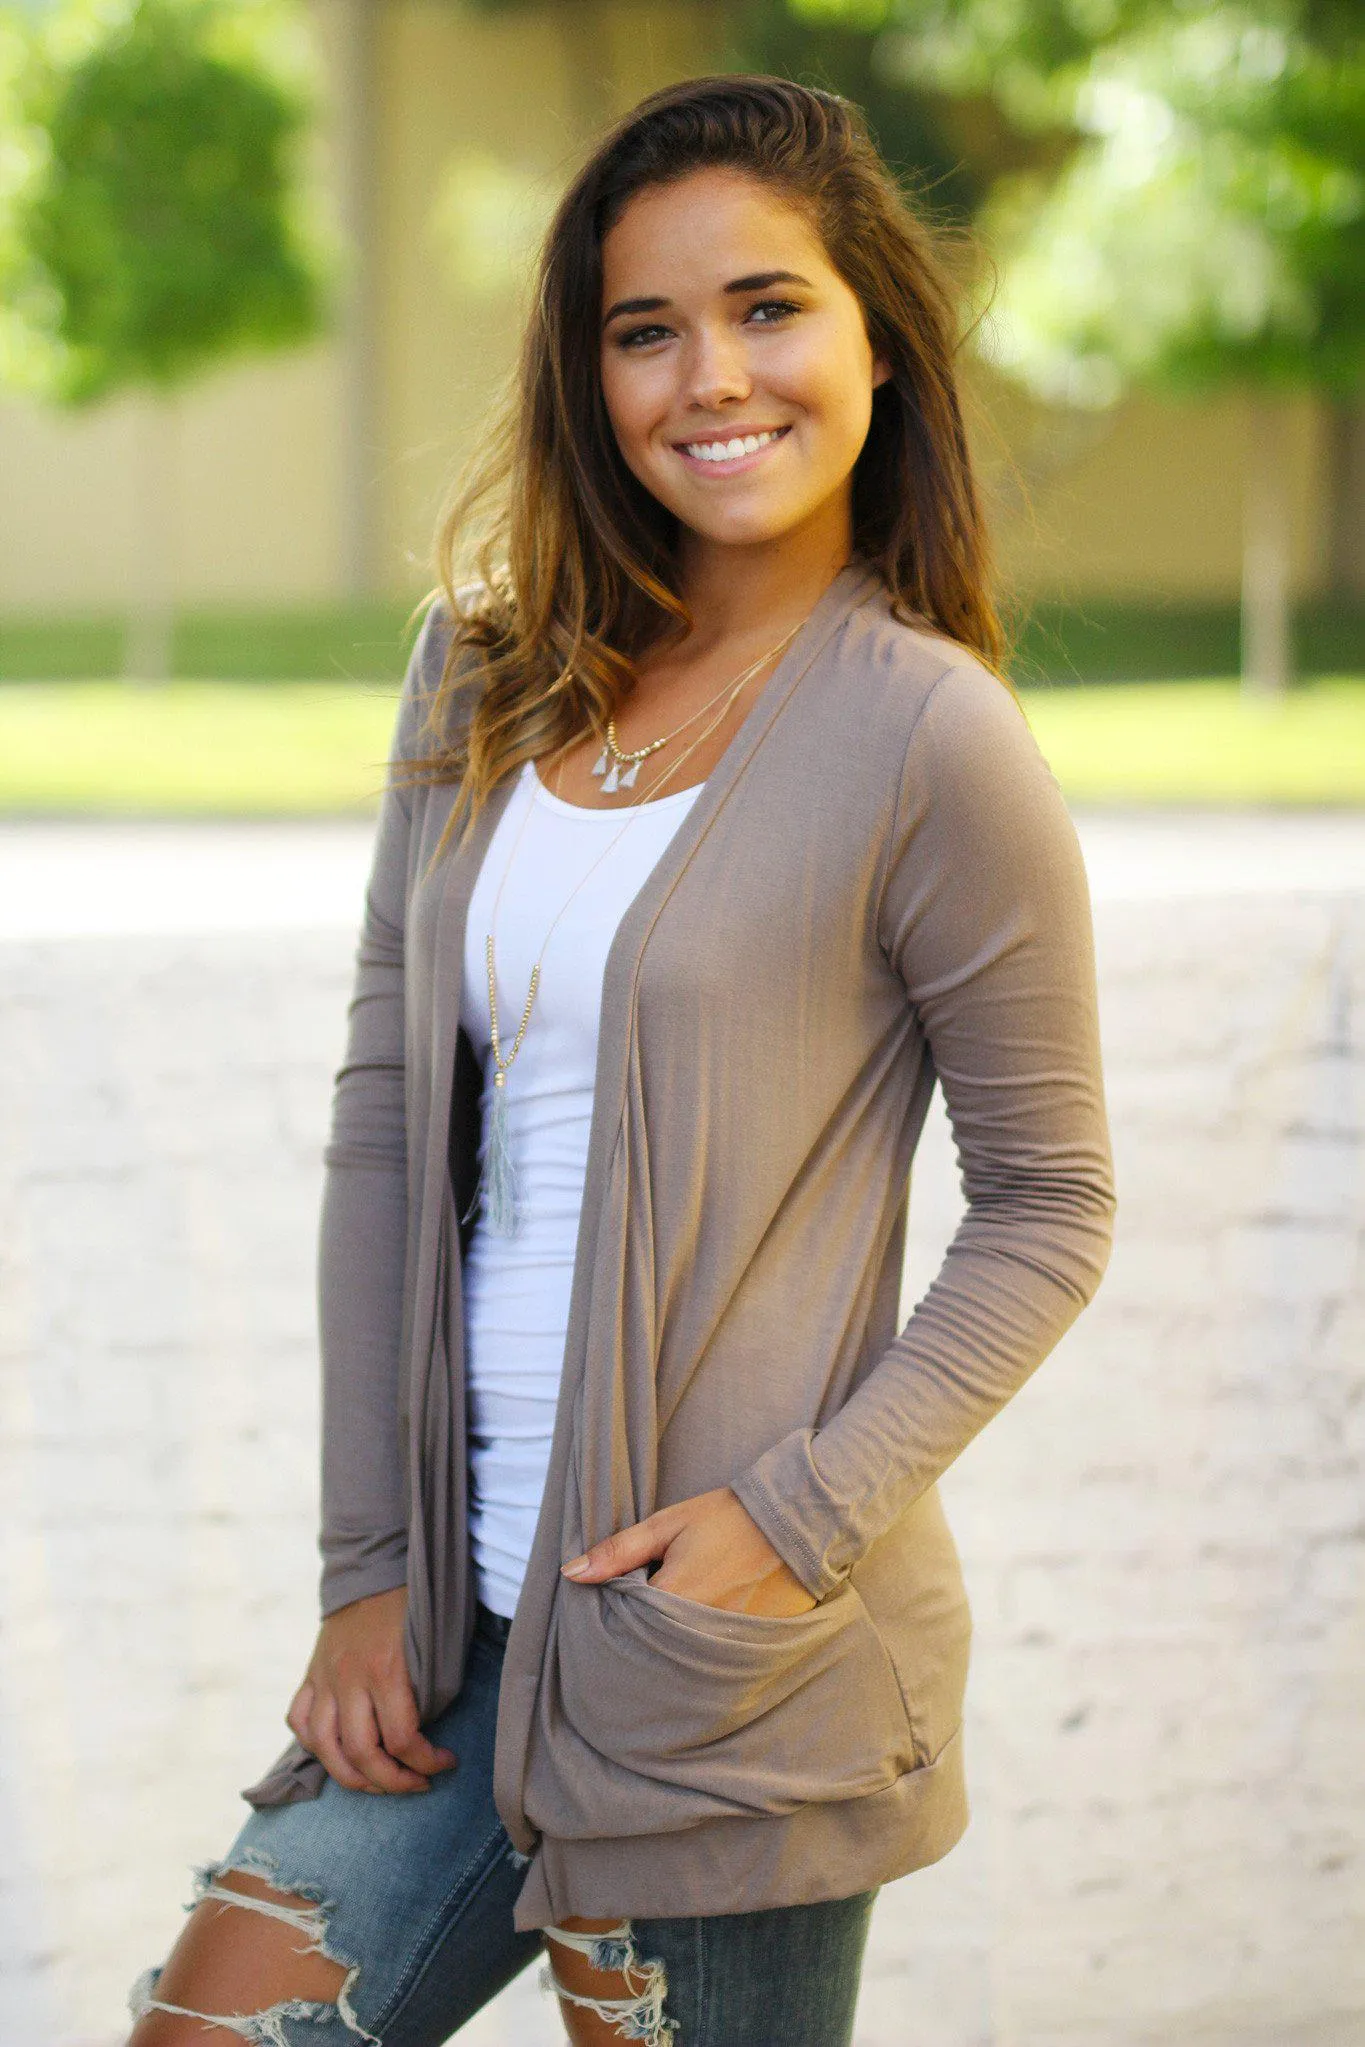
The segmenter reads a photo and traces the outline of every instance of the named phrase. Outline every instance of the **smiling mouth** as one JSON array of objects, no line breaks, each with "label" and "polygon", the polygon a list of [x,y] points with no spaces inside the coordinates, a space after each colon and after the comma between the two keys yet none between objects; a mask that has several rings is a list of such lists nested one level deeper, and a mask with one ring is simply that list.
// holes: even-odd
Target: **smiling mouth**
[{"label": "smiling mouth", "polygon": [[731,473],[760,456],[786,436],[791,428],[785,426],[760,433],[721,439],[674,444],[675,450],[691,466],[697,469]]}]

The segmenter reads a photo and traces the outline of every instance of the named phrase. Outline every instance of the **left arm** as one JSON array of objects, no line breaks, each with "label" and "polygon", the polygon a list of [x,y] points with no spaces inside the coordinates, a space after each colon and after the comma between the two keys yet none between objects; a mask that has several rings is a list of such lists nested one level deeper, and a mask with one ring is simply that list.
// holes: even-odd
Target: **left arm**
[{"label": "left arm", "polygon": [[1044,1359],[1095,1293],[1108,1263],[1117,1203],[1102,1078],[1091,906],[1080,844],[1060,790],[1016,701],[990,672],[970,661],[946,670],[931,689],[907,742],[877,908],[877,937],[923,1026],[955,1138],[968,1206],[932,1285],[859,1387],[824,1427],[792,1430],[726,1487],[677,1504],[594,1547],[583,1582],[608,1577],[670,1550],[660,1583],[711,1604],[797,1612],[832,1592],[864,1551],[929,1488]]},{"label": "left arm", "polygon": [[988,670],[972,663],[947,670],[930,692],[908,744],[879,908],[879,939],[921,1020],[956,1143],[968,1206],[934,1281],[862,1384],[822,1429],[795,1430],[763,1454],[733,1485],[736,1495],[817,1599],[832,1591],[867,1547],[927,1490],[1042,1362],[1096,1292],[1111,1253],[1117,1199],[1103,1087],[1091,907],[1080,844],[1062,795],[1016,702]]}]

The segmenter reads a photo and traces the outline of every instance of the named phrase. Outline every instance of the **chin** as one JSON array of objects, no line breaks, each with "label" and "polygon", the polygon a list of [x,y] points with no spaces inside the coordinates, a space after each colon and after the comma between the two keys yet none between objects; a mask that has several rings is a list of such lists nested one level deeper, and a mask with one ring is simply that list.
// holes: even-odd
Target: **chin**
[{"label": "chin", "polygon": [[714,544],[748,547],[772,544],[798,532],[807,521],[809,513],[803,509],[756,519],[743,525],[721,522],[713,526],[695,526],[690,529]]}]

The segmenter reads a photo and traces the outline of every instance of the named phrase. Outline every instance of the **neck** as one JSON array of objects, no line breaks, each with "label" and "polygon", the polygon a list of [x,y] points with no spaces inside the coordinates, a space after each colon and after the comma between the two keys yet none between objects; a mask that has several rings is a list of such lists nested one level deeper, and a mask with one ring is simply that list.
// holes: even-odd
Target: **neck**
[{"label": "neck", "polygon": [[687,536],[681,559],[681,593],[696,623],[689,637],[670,656],[703,657],[708,650],[725,646],[762,648],[810,611],[853,554],[852,537],[845,526],[832,533],[816,531],[747,546],[723,546],[695,534]]}]

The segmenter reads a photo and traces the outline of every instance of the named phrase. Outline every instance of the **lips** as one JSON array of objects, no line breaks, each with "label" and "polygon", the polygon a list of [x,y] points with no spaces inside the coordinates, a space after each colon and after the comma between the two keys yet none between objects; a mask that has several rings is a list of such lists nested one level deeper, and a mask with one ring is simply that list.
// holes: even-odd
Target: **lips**
[{"label": "lips", "polygon": [[[791,429],[788,425],[777,428],[756,427],[706,439],[699,438],[695,443],[674,443],[674,450],[695,473],[713,472],[720,475],[734,474],[760,460],[783,441]],[[689,452],[689,446],[724,445],[732,441],[750,438],[763,433],[773,434],[773,438],[762,443],[759,447],[729,458],[698,455]]]}]

